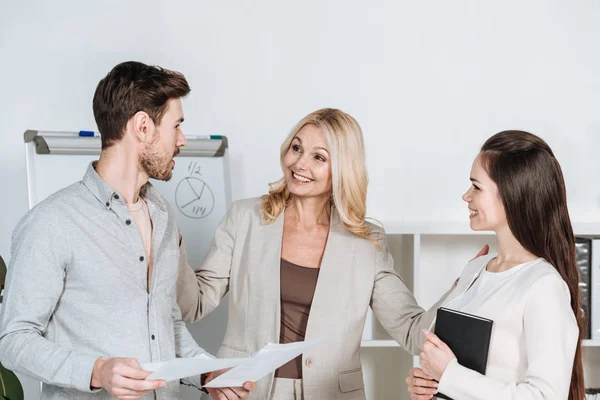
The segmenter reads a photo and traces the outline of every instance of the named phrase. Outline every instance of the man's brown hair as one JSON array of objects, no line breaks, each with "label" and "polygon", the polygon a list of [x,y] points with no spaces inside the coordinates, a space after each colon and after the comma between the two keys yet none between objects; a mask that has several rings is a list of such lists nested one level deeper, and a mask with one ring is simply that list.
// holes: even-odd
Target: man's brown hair
[{"label": "man's brown hair", "polygon": [[118,64],[98,83],[93,100],[93,109],[95,120],[101,135],[102,149],[109,147],[123,138],[125,127],[130,118],[140,111],[146,112],[155,124],[159,126],[170,99],[185,97],[191,90],[185,78],[181,73],[133,61],[129,61]]}]

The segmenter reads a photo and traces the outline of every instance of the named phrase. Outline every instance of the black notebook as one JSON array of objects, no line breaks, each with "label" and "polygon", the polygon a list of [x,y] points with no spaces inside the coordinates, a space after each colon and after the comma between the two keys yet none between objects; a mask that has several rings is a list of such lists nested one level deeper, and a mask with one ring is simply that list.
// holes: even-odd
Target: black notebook
[{"label": "black notebook", "polygon": [[[455,355],[459,364],[482,374],[485,374],[487,363],[489,346],[492,332],[493,321],[473,315],[441,307],[437,311],[437,317],[435,329],[435,333],[442,341],[448,345]],[[439,393],[435,395],[439,398],[453,400],[444,394]]]}]

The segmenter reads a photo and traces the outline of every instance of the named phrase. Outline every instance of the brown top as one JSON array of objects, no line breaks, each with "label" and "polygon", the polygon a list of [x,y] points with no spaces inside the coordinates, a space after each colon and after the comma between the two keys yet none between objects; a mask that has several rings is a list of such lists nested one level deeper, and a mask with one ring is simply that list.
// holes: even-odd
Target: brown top
[{"label": "brown top", "polygon": [[[280,266],[281,310],[280,341],[281,344],[299,341],[304,341],[307,324],[319,272],[319,268],[302,267],[287,261],[282,258]],[[302,379],[302,356],[300,355],[277,369],[274,376],[280,378]]]}]

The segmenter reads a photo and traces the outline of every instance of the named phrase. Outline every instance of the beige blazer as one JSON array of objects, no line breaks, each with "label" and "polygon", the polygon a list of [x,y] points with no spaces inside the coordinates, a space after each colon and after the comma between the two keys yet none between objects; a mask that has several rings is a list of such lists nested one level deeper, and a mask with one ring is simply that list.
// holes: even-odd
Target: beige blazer
[{"label": "beige blazer", "polygon": [[[305,399],[364,399],[365,395],[359,350],[367,311],[370,305],[381,324],[402,347],[414,354],[420,351],[423,341],[422,328],[428,328],[435,315],[436,305],[427,313],[420,307],[395,270],[392,257],[386,246],[383,229],[376,227],[382,246],[379,250],[373,243],[347,231],[341,223],[337,213],[332,211],[330,231],[310,312],[305,339],[312,340],[327,336],[327,340],[303,354],[303,390]],[[228,324],[222,345],[218,353],[219,357],[246,357],[257,351],[269,342],[278,344],[280,332],[280,264],[283,227],[283,212],[272,225],[263,222],[261,199],[254,198],[236,202],[217,228],[213,242],[202,265],[194,271],[187,265],[186,256],[182,253],[177,290],[177,298],[184,320],[190,322],[197,321],[216,308],[223,296],[229,291]],[[269,399],[274,373],[258,381],[252,399]],[[409,371],[398,371],[400,381]]]}]

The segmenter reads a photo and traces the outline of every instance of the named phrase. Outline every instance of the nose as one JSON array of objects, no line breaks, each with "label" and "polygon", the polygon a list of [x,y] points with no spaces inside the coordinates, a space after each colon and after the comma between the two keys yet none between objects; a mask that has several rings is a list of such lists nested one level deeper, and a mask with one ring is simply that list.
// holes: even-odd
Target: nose
[{"label": "nose", "polygon": [[462,196],[462,200],[468,203],[471,201],[471,188],[469,188]]},{"label": "nose", "polygon": [[177,147],[180,147],[187,146],[187,140],[183,134],[181,130],[178,132],[177,141]]},{"label": "nose", "polygon": [[309,157],[305,154],[302,154],[297,160],[295,164],[295,165],[298,170],[306,170],[307,164],[307,157]]}]

